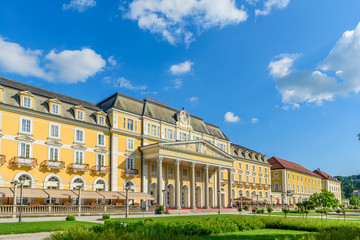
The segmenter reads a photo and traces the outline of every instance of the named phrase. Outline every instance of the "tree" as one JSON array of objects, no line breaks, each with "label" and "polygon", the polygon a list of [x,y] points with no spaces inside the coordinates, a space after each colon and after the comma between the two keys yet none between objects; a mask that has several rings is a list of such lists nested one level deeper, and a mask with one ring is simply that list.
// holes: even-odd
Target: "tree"
[{"label": "tree", "polygon": [[356,197],[355,196],[351,196],[349,199],[350,206],[351,205],[358,206],[360,204],[360,200]]},{"label": "tree", "polygon": [[326,189],[322,189],[320,193],[315,193],[308,199],[317,207],[318,207],[322,206],[326,208],[334,207],[338,202],[334,194]]}]

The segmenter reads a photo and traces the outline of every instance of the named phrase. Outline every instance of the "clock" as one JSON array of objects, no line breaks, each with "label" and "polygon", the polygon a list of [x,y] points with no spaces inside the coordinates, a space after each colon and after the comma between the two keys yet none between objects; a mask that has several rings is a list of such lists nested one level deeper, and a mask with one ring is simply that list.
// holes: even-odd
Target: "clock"
[{"label": "clock", "polygon": [[180,120],[182,124],[187,125],[188,123],[188,116],[185,114],[181,114]]}]

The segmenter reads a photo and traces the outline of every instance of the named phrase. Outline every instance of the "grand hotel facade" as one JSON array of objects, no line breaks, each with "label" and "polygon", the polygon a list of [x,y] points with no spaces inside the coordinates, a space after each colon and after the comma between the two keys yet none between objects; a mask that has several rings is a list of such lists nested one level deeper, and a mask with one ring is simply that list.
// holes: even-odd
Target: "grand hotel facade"
[{"label": "grand hotel facade", "polygon": [[270,200],[271,190],[270,165],[262,154],[232,143],[218,127],[190,114],[186,111],[174,109],[166,105],[150,99],[141,100],[119,93],[113,95],[97,104],[91,103],[8,79],[0,78],[0,187],[12,187],[11,181],[25,179],[24,187],[40,189],[74,189],[81,185],[84,190],[101,191],[124,191],[125,187],[129,187],[135,192],[149,193],[154,196],[156,202],[169,208],[205,208],[221,206],[232,206],[234,199],[242,196],[250,198],[254,197],[259,201]]}]

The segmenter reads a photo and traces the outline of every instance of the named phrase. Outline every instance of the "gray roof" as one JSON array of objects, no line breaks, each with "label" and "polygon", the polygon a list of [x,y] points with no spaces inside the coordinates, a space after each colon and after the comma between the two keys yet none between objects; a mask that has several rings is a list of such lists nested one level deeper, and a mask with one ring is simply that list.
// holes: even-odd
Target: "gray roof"
[{"label": "gray roof", "polygon": [[241,149],[243,151],[247,151],[251,154],[253,153],[257,154],[261,154],[260,153],[250,149],[237,144],[231,143],[231,147],[232,147],[236,150]]},{"label": "gray roof", "polygon": [[[172,124],[175,124],[177,120],[176,115],[181,111],[163,104],[147,99],[143,101],[120,93],[117,93],[99,103],[98,106],[102,108],[105,112],[106,111],[111,108],[114,108],[128,112],[158,120]],[[194,115],[190,115],[191,119],[191,125],[195,131],[226,140],[229,140],[219,127],[212,124],[207,123],[200,118]]]}]

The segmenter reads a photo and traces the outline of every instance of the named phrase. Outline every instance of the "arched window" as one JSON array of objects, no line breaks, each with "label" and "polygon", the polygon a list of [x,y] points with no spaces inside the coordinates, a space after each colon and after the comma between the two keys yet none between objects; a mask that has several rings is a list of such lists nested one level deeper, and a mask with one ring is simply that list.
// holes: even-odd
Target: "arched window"
[{"label": "arched window", "polygon": [[128,190],[134,192],[135,190],[135,183],[134,185],[133,181],[128,181],[125,186],[126,187],[130,189]]},{"label": "arched window", "polygon": [[100,179],[98,179],[95,183],[95,191],[105,191],[106,184],[104,180]]},{"label": "arched window", "polygon": [[84,185],[85,185],[84,181],[80,178],[76,178],[73,182],[72,186],[72,190],[76,190],[78,187],[82,187],[80,188],[84,189]]},{"label": "arched window", "polygon": [[268,192],[265,192],[265,198],[268,198]]},{"label": "arched window", "polygon": [[250,197],[250,193],[248,189],[246,192],[246,197]]},{"label": "arched window", "polygon": [[259,197],[262,198],[263,196],[262,192],[260,190],[259,195]]},{"label": "arched window", "polygon": [[53,176],[49,178],[48,181],[47,185],[47,189],[59,189],[59,179],[57,177]]},{"label": "arched window", "polygon": [[18,180],[21,182],[24,182],[23,185],[24,188],[31,188],[31,180],[30,176],[29,176],[25,174],[24,174],[20,176],[19,176]]}]

